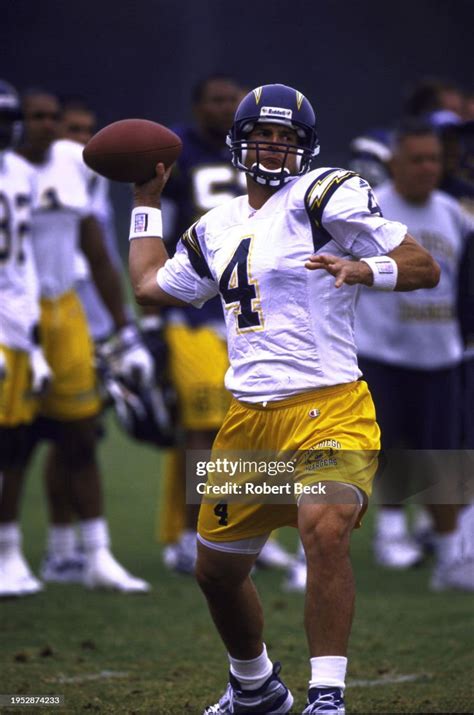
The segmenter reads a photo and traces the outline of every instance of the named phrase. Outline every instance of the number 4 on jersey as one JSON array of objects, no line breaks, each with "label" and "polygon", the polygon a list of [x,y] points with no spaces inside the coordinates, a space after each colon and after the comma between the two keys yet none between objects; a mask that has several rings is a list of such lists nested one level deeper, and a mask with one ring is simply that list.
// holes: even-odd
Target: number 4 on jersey
[{"label": "number 4 on jersey", "polygon": [[222,274],[219,284],[219,288],[227,307],[235,307],[238,326],[239,330],[254,330],[263,327],[263,321],[260,309],[255,310],[253,302],[259,299],[257,282],[250,278],[249,265],[249,254],[252,237],[245,237],[239,244],[232,258]]}]

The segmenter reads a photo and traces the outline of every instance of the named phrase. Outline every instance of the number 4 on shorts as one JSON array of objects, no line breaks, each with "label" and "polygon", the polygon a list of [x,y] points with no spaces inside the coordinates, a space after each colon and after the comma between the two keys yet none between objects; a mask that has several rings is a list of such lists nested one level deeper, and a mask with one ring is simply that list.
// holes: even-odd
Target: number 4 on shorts
[{"label": "number 4 on shorts", "polygon": [[221,525],[228,526],[228,505],[225,503],[218,503],[214,509],[214,513],[219,520],[218,522],[220,526]]}]

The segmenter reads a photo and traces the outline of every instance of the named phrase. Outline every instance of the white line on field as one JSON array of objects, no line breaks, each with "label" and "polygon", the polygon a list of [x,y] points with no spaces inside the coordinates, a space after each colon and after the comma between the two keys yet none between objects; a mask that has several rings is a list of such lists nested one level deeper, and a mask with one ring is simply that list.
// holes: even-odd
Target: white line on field
[{"label": "white line on field", "polygon": [[[372,680],[354,679],[349,679],[348,686],[355,687],[371,687],[409,682],[413,682],[419,680],[424,680],[432,677],[428,674],[406,674],[408,675],[391,676],[383,677],[379,679]],[[48,679],[48,682],[52,682],[60,684],[76,684],[89,681],[113,679],[120,678],[124,678],[129,676],[129,672],[103,670],[98,673],[80,675],[76,676],[62,676],[52,679]]]},{"label": "white line on field", "polygon": [[379,679],[371,680],[364,680],[360,679],[348,680],[348,686],[355,687],[370,687],[408,682],[413,682],[413,681],[429,679],[431,676],[428,674],[406,674],[408,675],[391,676],[383,677]]},{"label": "white line on field", "polygon": [[80,675],[76,676],[60,676],[49,681],[62,684],[75,683],[80,683],[88,681],[112,679],[117,678],[124,678],[129,676],[129,672],[114,671],[104,670],[97,673]]}]

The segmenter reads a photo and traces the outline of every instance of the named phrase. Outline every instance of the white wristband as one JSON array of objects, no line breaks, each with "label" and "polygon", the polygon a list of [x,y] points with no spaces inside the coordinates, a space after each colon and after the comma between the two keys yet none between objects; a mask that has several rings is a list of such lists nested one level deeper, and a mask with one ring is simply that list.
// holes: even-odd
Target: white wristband
[{"label": "white wristband", "polygon": [[395,289],[397,283],[398,271],[397,262],[388,256],[375,256],[377,257],[361,258],[360,260],[368,264],[372,271],[373,275],[373,284],[371,287],[376,289],[388,291]]},{"label": "white wristband", "polygon": [[149,207],[137,207],[132,210],[129,240],[145,237],[162,237],[163,233],[162,214],[160,209]]}]

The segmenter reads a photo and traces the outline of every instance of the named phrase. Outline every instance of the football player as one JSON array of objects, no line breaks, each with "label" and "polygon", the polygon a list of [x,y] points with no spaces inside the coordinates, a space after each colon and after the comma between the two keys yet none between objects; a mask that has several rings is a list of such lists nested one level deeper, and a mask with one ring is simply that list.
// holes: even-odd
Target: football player
[{"label": "football player", "polygon": [[[75,255],[79,242],[86,256],[98,290],[114,321],[123,372],[130,375],[139,375],[145,382],[151,378],[152,365],[149,354],[143,349],[135,326],[129,323],[122,297],[120,275],[111,263],[103,244],[101,227],[90,208],[89,184],[93,176],[82,161],[82,145],[68,140],[56,140],[61,108],[56,97],[40,89],[25,94],[23,101],[24,121],[24,136],[18,152],[34,171],[38,189],[38,205],[33,224],[33,248],[38,271],[41,300],[41,315],[40,324],[47,358],[55,374],[50,393],[41,401],[41,415],[47,419],[55,445],[56,468],[68,482],[75,508],[80,520],[80,532],[86,560],[83,582],[89,589],[102,587],[129,592],[144,592],[150,589],[149,583],[130,575],[115,559],[110,550],[110,539],[105,519],[99,469],[96,458],[97,427],[96,418],[101,407],[93,364],[93,349],[82,307],[74,290],[75,276]],[[22,471],[26,468],[26,456]]]},{"label": "football player", "polygon": [[[161,352],[158,336],[162,319],[166,322],[165,337],[169,352],[168,361],[171,379],[178,393],[181,425],[184,432],[184,449],[173,450],[167,453],[164,487],[159,506],[159,536],[164,545],[164,562],[181,573],[194,572],[196,553],[197,506],[185,504],[185,449],[209,450],[227,411],[230,396],[224,385],[224,378],[228,365],[224,318],[220,299],[214,298],[201,310],[189,306],[163,311],[161,318],[151,309],[140,325],[150,341],[157,340],[156,351]],[[232,165],[225,139],[243,91],[234,79],[221,75],[213,75],[197,83],[192,96],[195,126],[179,125],[172,128],[182,139],[183,149],[164,193],[165,213],[171,226],[168,236],[179,236],[192,223],[209,210],[245,192],[245,177]],[[275,539],[270,539],[259,557],[259,565],[287,567],[292,559]],[[169,242],[168,249],[171,254],[175,251],[175,243]]]},{"label": "football player", "polygon": [[[71,582],[82,582],[85,564],[83,551],[77,536],[74,524],[74,510],[68,485],[59,465],[57,449],[53,442],[50,448],[44,471],[45,485],[48,497],[50,520],[47,552],[40,569],[41,577],[44,581]],[[75,287],[86,315],[89,331],[95,343],[102,343],[114,334],[114,324],[111,316],[101,299],[95,286],[87,260],[82,251],[78,249],[75,256]],[[94,173],[89,179],[88,188],[90,209],[101,226],[108,255],[118,271],[122,270],[114,223],[114,217],[110,199],[108,180]],[[96,126],[96,116],[84,101],[77,98],[71,98],[63,101],[60,122],[58,126],[58,137],[76,142],[83,145],[93,136]],[[128,319],[132,320],[132,311],[127,308]]]},{"label": "football player", "polygon": [[21,117],[20,100],[15,90],[6,82],[0,80],[0,350],[0,474],[0,512],[0,597],[31,595],[43,589],[41,582],[34,577],[23,555],[21,547],[21,534],[13,504],[19,499],[21,486],[19,455],[28,449],[30,425],[38,408],[38,399],[51,382],[52,372],[44,356],[39,340],[39,307],[38,284],[31,242],[31,213],[35,197],[34,173],[25,161],[13,153],[14,136]]},{"label": "football player", "polygon": [[[291,453],[298,483],[309,486],[309,492],[287,504],[205,499],[199,511],[197,577],[230,660],[230,684],[218,703],[204,710],[208,714],[291,712],[293,697],[279,676],[280,666],[271,662],[263,640],[263,611],[249,573],[271,530],[284,524],[298,526],[308,563],[305,625],[312,662],[306,713],[344,713],[344,692],[348,645],[354,602],[354,583],[349,555],[350,534],[364,513],[370,493],[380,441],[373,404],[366,383],[360,379],[353,333],[354,311],[358,284],[398,291],[435,287],[439,279],[439,265],[406,231],[405,225],[383,219],[367,181],[344,169],[320,168],[310,172],[310,163],[319,150],[314,110],[302,92],[280,84],[254,88],[240,103],[228,138],[234,165],[247,175],[247,194],[209,211],[185,232],[173,258],[169,259],[161,238],[160,193],[170,172],[158,163],[156,178],[134,189],[136,207],[132,215],[129,266],[137,301],[176,305],[190,303],[198,307],[219,293],[225,314],[230,365],[225,381],[234,398],[213,446],[213,457],[263,452]],[[247,491],[252,478],[232,483]],[[144,213],[148,219],[146,231],[140,231]]]}]

